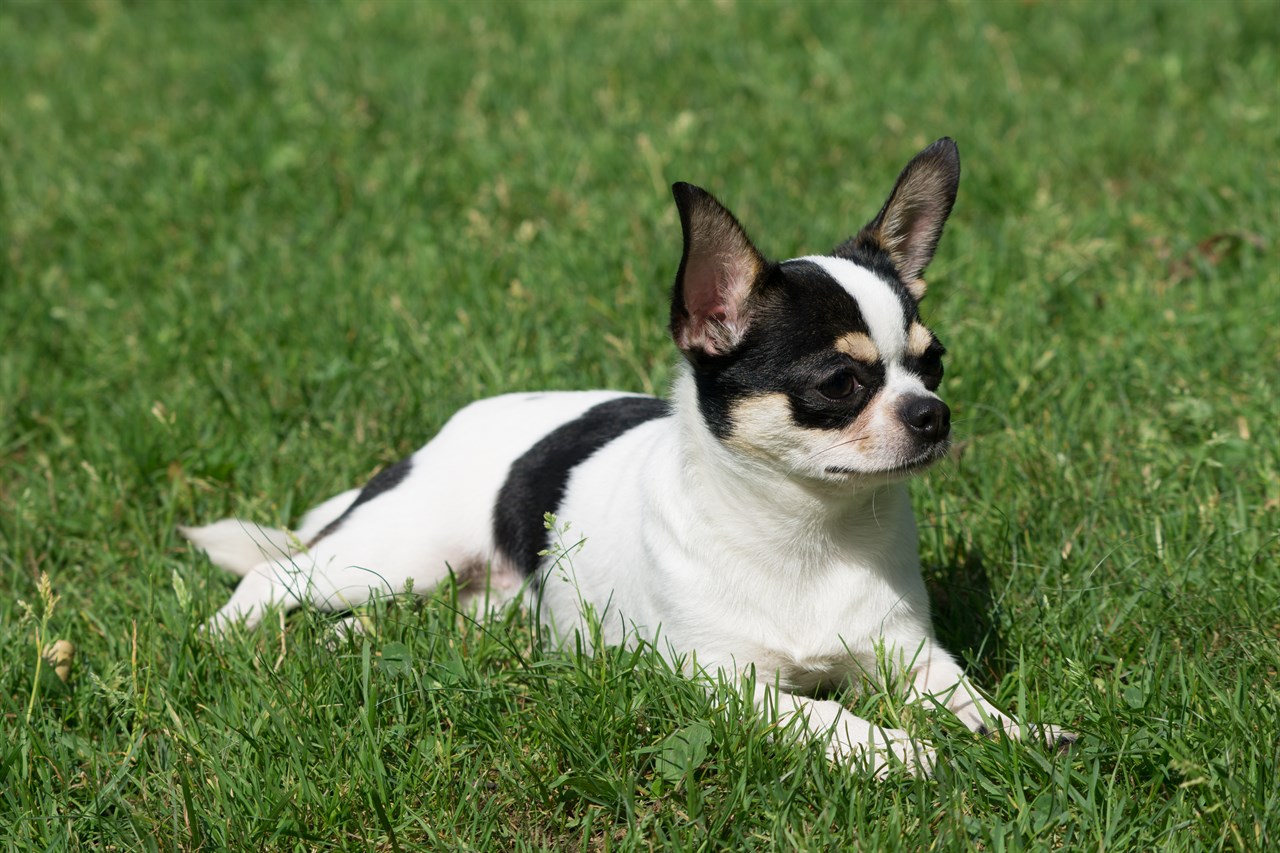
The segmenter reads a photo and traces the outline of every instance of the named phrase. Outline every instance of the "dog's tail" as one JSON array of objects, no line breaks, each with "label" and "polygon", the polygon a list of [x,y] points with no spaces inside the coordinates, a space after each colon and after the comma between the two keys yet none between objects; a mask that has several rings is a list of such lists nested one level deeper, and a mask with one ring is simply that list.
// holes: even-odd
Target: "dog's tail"
[{"label": "dog's tail", "polygon": [[300,550],[302,544],[295,535],[285,530],[260,526],[240,519],[228,518],[200,527],[178,526],[179,533],[204,552],[214,564],[242,577],[256,566],[272,558],[287,557]]},{"label": "dog's tail", "polygon": [[303,550],[321,531],[345,512],[359,495],[359,488],[336,496],[309,511],[302,520],[296,532],[262,526],[236,518],[225,519],[200,527],[178,526],[179,533],[205,553],[214,564],[242,577],[249,573],[255,566],[272,559],[287,558]]}]

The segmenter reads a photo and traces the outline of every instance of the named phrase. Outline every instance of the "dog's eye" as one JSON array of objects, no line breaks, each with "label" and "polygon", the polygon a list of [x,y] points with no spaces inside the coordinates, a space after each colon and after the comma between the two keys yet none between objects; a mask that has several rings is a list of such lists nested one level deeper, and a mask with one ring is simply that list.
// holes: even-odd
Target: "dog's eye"
[{"label": "dog's eye", "polygon": [[923,361],[920,366],[920,373],[926,388],[931,391],[935,391],[939,386],[942,380],[944,373],[943,365],[940,357],[935,357]]},{"label": "dog's eye", "polygon": [[818,385],[817,389],[820,394],[830,400],[842,400],[847,398],[858,389],[859,384],[851,368],[843,368],[831,374]]}]

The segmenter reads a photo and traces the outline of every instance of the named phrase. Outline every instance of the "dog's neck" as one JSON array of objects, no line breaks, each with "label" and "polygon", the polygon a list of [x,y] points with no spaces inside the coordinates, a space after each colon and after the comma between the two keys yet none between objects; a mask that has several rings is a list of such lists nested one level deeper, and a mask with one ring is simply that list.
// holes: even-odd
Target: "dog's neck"
[{"label": "dog's neck", "polygon": [[751,458],[719,441],[708,428],[699,409],[696,385],[689,368],[683,364],[672,390],[686,481],[699,506],[701,521],[711,529],[734,535],[748,530],[758,546],[794,552],[800,546],[816,559],[834,556],[855,540],[860,549],[888,541],[899,542],[904,535],[914,543],[914,530],[903,530],[903,524],[911,524],[907,497],[904,483],[836,484],[801,479],[781,471],[765,460]]}]

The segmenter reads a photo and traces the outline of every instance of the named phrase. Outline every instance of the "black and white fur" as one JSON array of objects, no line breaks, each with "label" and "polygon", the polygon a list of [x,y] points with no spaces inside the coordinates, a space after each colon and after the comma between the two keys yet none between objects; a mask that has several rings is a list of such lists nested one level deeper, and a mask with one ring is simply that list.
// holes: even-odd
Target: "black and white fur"
[{"label": "black and white fur", "polygon": [[[243,577],[232,598],[209,622],[213,632],[259,622],[268,606],[347,609],[380,594],[430,590],[453,574],[471,599],[497,606],[522,596],[561,639],[584,628],[584,610],[600,616],[606,642],[648,639],[705,672],[742,676],[754,670],[755,702],[813,737],[824,737],[831,757],[861,761],[884,773],[890,757],[927,769],[933,752],[901,730],[876,727],[833,702],[804,694],[881,675],[886,660],[916,698],[939,702],[975,731],[1021,729],[980,695],[933,637],[905,478],[944,457],[949,445],[949,410],[937,395],[944,349],[920,319],[923,278],[953,204],[959,180],[959,154],[951,139],[941,139],[910,161],[876,218],[832,253],[774,262],[762,256],[732,215],[704,190],[681,182],[673,187],[685,241],[671,308],[671,334],[685,357],[668,401],[612,391],[511,394],[474,403],[457,413],[429,444],[359,489],[341,494],[310,511],[293,534],[231,519],[183,531],[213,562]],[[586,542],[558,560],[543,514],[550,512]]]}]

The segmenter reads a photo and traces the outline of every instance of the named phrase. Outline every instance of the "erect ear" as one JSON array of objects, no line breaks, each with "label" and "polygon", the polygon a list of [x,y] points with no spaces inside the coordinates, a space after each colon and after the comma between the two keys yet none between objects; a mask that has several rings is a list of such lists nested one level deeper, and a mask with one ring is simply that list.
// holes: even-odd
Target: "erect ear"
[{"label": "erect ear", "polygon": [[742,339],[749,324],[748,298],[753,284],[767,264],[732,214],[707,192],[688,183],[676,183],[671,187],[680,215],[684,241],[683,255],[673,291],[671,311],[671,333],[680,349],[690,355],[722,355],[732,350]]},{"label": "erect ear", "polygon": [[958,148],[952,139],[944,137],[917,154],[902,171],[889,197],[876,217],[855,236],[835,250],[837,256],[850,256],[861,250],[881,251],[887,254],[908,290],[918,302],[925,294],[923,273],[933,256],[956,197],[960,173]]}]

